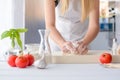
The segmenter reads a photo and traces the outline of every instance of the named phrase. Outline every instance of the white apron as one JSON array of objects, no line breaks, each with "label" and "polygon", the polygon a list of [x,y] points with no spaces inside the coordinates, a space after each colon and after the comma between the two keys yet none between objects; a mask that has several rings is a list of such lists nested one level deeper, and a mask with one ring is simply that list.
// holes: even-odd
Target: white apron
[{"label": "white apron", "polygon": [[[64,15],[61,15],[60,8],[61,8],[60,5],[61,7],[60,2],[58,5],[55,10],[56,10],[56,27],[57,29],[65,40],[68,41],[72,41],[81,40],[85,35],[88,28],[88,19],[83,23],[82,24],[80,20],[81,18],[81,9],[80,0],[69,0],[69,7],[67,11],[66,11]],[[49,38],[50,45],[51,49],[51,51],[60,51],[60,48],[56,45],[58,44],[53,43],[55,42],[53,41]]]}]

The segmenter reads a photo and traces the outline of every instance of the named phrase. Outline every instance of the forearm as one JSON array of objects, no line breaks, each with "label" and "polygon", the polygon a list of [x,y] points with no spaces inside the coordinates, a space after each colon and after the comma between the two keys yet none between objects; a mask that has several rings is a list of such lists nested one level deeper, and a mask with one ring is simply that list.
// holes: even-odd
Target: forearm
[{"label": "forearm", "polygon": [[61,49],[62,45],[65,41],[61,35],[56,28],[55,23],[56,22],[55,17],[55,2],[54,1],[56,0],[45,0],[45,19],[46,27],[49,31],[50,29],[50,37]]},{"label": "forearm", "polygon": [[64,38],[63,38],[56,28],[51,26],[50,28],[49,26],[50,33],[50,37],[61,49],[63,46],[63,45],[65,42]]},{"label": "forearm", "polygon": [[99,31],[99,0],[95,0],[96,2],[94,7],[92,11],[91,9],[91,12],[89,14],[89,25],[88,30],[83,40],[85,44],[87,44],[88,45],[97,35]]},{"label": "forearm", "polygon": [[92,41],[94,40],[97,35],[99,31],[99,25],[90,25],[86,34],[84,38],[83,39],[84,43],[87,45]]}]

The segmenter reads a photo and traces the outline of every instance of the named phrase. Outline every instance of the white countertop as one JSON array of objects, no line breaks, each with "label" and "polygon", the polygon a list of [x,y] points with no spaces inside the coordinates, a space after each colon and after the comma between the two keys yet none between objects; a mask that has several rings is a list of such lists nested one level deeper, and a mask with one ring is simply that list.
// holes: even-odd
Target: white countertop
[{"label": "white countertop", "polygon": [[47,69],[38,69],[33,66],[26,68],[22,69],[18,68],[13,68],[9,66],[6,62],[0,62],[0,79],[3,80],[120,80],[120,69],[115,69],[105,68],[99,64],[55,64],[49,65]]}]

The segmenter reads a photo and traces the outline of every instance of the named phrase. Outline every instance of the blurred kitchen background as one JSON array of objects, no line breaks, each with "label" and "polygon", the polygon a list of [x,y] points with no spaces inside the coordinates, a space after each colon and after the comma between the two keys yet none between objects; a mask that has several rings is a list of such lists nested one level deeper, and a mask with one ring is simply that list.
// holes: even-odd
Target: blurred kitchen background
[{"label": "blurred kitchen background", "polygon": [[117,38],[117,42],[120,43],[120,34],[119,36],[120,30],[120,1],[118,0],[100,0],[100,20],[99,18],[100,22],[100,31],[96,39],[92,42],[91,47],[91,49],[100,50],[111,50],[113,38],[117,37],[115,38]]},{"label": "blurred kitchen background", "polygon": [[[44,5],[43,1],[45,0],[0,0],[0,25],[1,31],[0,29],[0,34],[5,30],[14,27],[23,27],[28,28],[28,32],[22,35],[21,35],[23,43],[23,45],[30,44],[38,44],[40,43],[40,39],[38,31],[38,29],[43,29],[45,28],[44,13]],[[94,50],[110,50],[112,46],[112,40],[115,36],[117,39],[119,44],[120,42],[120,7],[120,1],[118,0],[100,0],[100,31],[97,37],[91,44],[91,49]],[[0,40],[0,53],[8,48],[10,43],[9,39],[4,39],[6,40]]]},{"label": "blurred kitchen background", "polygon": [[[120,32],[120,4],[119,0],[100,0],[100,32],[97,37],[91,44],[91,49],[96,50],[110,50],[112,46],[112,40],[115,36],[116,37],[118,38],[120,35],[116,34]],[[45,28],[44,18],[43,15],[44,17],[43,13],[44,15],[42,8],[43,10],[43,5],[39,5],[41,4],[43,0],[26,0],[25,3],[26,1],[25,13],[26,11],[25,20],[25,27],[29,29],[29,30],[25,35],[25,44],[34,43],[39,43],[40,40],[39,37],[37,30],[41,28]],[[118,41],[120,40],[119,38]]]},{"label": "blurred kitchen background", "polygon": [[45,29],[45,25],[44,14],[44,2],[43,1],[45,0],[25,0],[25,27],[29,29],[27,33],[25,35],[25,44],[31,44],[29,43],[34,44],[36,43],[37,44],[41,43],[40,42],[40,37],[38,33],[38,29]]}]

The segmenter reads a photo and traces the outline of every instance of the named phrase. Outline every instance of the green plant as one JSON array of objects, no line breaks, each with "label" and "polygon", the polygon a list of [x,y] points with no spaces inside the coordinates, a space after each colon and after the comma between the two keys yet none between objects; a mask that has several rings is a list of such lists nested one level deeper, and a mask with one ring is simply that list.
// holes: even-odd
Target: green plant
[{"label": "green plant", "polygon": [[10,29],[3,32],[1,36],[1,39],[8,38],[9,37],[11,41],[11,45],[13,49],[14,48],[16,44],[15,42],[17,42],[17,43],[21,50],[23,49],[22,43],[21,39],[20,34],[21,33],[27,32],[28,30],[24,28],[20,28],[14,29],[15,28],[11,29]]}]

